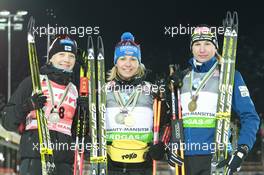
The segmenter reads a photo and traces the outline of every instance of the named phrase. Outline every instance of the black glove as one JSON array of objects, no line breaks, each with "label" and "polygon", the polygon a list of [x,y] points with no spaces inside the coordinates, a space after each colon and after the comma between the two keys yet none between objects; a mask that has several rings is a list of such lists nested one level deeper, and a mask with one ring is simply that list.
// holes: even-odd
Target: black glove
[{"label": "black glove", "polygon": [[89,110],[88,103],[88,97],[78,97],[77,100],[77,105],[86,110]]},{"label": "black glove", "polygon": [[182,71],[181,70],[179,65],[175,65],[175,70],[173,74],[171,75],[170,75],[169,79],[171,82],[172,80],[175,87],[176,88],[181,88],[183,84],[183,77],[184,75]]},{"label": "black glove", "polygon": [[175,167],[175,163],[176,164],[180,166],[183,164],[184,160],[171,149],[166,151],[168,159],[168,164],[173,167]]},{"label": "black glove", "polygon": [[221,162],[217,165],[217,168],[221,168],[225,166],[226,166],[226,175],[231,175],[235,172],[237,172],[241,169],[241,165],[242,163],[246,157],[249,151],[249,147],[246,145],[240,145],[237,150],[236,152],[235,152],[225,160]]},{"label": "black glove", "polygon": [[43,107],[47,101],[47,97],[42,94],[43,93],[39,94],[37,94],[37,93],[32,96],[28,98],[24,101],[23,105],[22,105],[24,113],[25,112],[27,112],[43,108]]},{"label": "black glove", "polygon": [[149,150],[148,151],[146,156],[148,157],[146,159],[158,160],[162,160],[165,154],[165,146],[163,142],[159,141],[157,144],[150,146]]}]

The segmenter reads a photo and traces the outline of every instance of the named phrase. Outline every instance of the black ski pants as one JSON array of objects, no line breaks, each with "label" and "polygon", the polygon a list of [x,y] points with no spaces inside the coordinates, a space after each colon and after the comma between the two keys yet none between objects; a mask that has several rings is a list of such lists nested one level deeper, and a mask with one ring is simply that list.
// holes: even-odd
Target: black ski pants
[{"label": "black ski pants", "polygon": [[[21,161],[20,170],[20,175],[42,175],[41,170],[41,164],[40,159],[24,159]],[[57,174],[55,175],[73,175],[73,166],[71,164],[63,163],[55,163],[56,169]]]},{"label": "black ski pants", "polygon": [[210,155],[200,155],[196,156],[185,156],[184,159],[186,174],[187,175],[210,175],[211,173],[211,160],[212,156]]}]

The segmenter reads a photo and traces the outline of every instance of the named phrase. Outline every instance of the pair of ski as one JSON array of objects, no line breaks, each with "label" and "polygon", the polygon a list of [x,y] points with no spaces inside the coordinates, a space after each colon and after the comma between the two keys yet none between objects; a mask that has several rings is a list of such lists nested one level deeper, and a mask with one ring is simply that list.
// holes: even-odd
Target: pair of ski
[{"label": "pair of ski", "polygon": [[91,143],[89,153],[90,151],[90,164],[89,175],[107,175],[107,165],[106,142],[106,125],[105,121],[106,101],[105,80],[105,74],[104,51],[103,42],[100,36],[97,39],[97,59],[95,59],[93,40],[89,35],[87,45],[87,53],[83,53],[82,58],[82,64],[80,68],[80,89],[79,93],[81,98],[87,98],[87,108],[81,108],[79,105],[78,109],[77,133],[76,138],[74,166],[74,175],[83,175],[84,152],[85,152],[84,148],[85,144],[84,141],[87,131],[86,127],[86,123],[89,117],[89,131],[91,139]]},{"label": "pair of ski", "polygon": [[[49,130],[47,126],[47,119],[43,110],[41,109],[37,109],[39,110],[35,110],[36,114],[38,130],[39,144],[40,158],[41,156],[41,163],[42,175],[55,175],[56,173],[55,165],[54,163],[53,150],[51,146],[50,135]],[[42,94],[42,90],[41,86],[40,77],[39,67],[37,54],[35,41],[34,30],[35,21],[33,17],[31,17],[28,24],[28,32],[27,36],[28,46],[29,59],[31,75],[33,88],[33,93],[36,94]]]},{"label": "pair of ski", "polygon": [[225,29],[222,56],[220,56],[220,71],[219,90],[217,106],[216,119],[216,129],[215,138],[216,150],[212,157],[211,170],[211,175],[223,175],[227,173],[224,168],[217,168],[218,163],[219,163],[227,158],[228,154],[229,135],[230,129],[231,110],[232,106],[232,98],[234,81],[235,71],[236,51],[237,47],[238,27],[238,16],[237,12],[232,13],[228,11],[225,20],[224,18],[223,24]]}]

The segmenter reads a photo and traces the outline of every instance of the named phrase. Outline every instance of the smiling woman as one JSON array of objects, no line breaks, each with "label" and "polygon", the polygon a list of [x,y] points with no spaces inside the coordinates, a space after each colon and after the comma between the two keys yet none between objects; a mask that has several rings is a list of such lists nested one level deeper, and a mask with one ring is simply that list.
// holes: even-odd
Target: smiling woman
[{"label": "smiling woman", "polygon": [[57,69],[62,69],[68,72],[72,71],[73,68],[75,64],[76,58],[75,60],[75,55],[73,53],[65,52],[59,52],[52,56],[52,59],[51,57],[50,61],[54,67],[59,68]]},{"label": "smiling woman", "polygon": [[49,64],[52,64],[55,68],[63,70],[67,72],[72,72],[72,70],[75,64],[76,59],[75,58],[75,54],[77,51],[77,46],[75,42],[75,41],[70,40],[69,38],[64,36],[61,36],[54,40],[49,49]]},{"label": "smiling woman", "polygon": [[[40,70],[39,81],[42,91],[41,93],[34,93],[32,83],[31,77],[28,77],[22,81],[17,89],[11,97],[8,103],[13,105],[7,105],[4,107],[2,116],[4,128],[10,131],[18,131],[22,134],[20,142],[21,163],[19,169],[21,175],[26,175],[46,174],[42,170],[42,164],[40,158],[39,146],[42,146],[39,141],[38,126],[39,124],[35,110],[43,110],[43,115],[40,117],[45,117],[47,122],[47,127],[50,137],[50,145],[53,149],[53,156],[56,169],[55,168],[56,174],[72,175],[72,166],[74,158],[74,153],[67,145],[71,145],[74,141],[72,136],[75,132],[72,128],[75,124],[75,112],[77,105],[81,105],[78,100],[78,91],[72,81],[73,74],[72,70],[75,64],[75,57],[77,53],[77,43],[68,36],[61,37],[59,36],[53,41],[49,50],[49,60]],[[54,145],[59,145],[57,144],[64,145],[65,150],[56,146],[52,147]]]},{"label": "smiling woman", "polygon": [[106,122],[107,152],[109,156],[108,162],[109,170],[108,175],[128,174],[146,175],[150,175],[152,170],[152,160],[159,160],[163,158],[164,152],[164,146],[162,142],[153,145],[153,101],[154,91],[152,91],[154,86],[148,82],[144,81],[145,68],[141,62],[141,56],[140,47],[134,41],[134,37],[131,33],[127,32],[121,36],[121,40],[115,48],[114,62],[114,66],[109,73],[107,88],[108,87],[106,105]]},{"label": "smiling woman", "polygon": [[115,49],[114,62],[115,65],[108,74],[109,76],[107,81],[111,81],[117,78],[127,81],[134,79],[136,79],[144,76],[145,74],[145,68],[143,64],[141,62],[141,55],[140,46],[135,43],[134,41],[134,37],[131,33],[127,32],[126,32],[121,36],[121,40],[117,45]]},{"label": "smiling woman", "polygon": [[116,66],[119,77],[124,80],[130,80],[135,74],[136,76],[137,71],[139,67],[139,63],[137,58],[132,56],[123,56],[125,57],[120,57],[117,62]]}]

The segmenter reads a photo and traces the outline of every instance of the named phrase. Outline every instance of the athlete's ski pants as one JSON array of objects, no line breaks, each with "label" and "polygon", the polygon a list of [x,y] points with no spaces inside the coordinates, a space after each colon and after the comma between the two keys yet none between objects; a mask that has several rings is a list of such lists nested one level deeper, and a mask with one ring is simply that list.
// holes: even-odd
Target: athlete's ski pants
[{"label": "athlete's ski pants", "polygon": [[211,173],[211,155],[199,155],[197,156],[185,156],[184,159],[186,173],[184,174],[189,175],[210,175]]},{"label": "athlete's ski pants", "polygon": [[[40,159],[24,159],[21,161],[20,170],[20,175],[42,175],[41,170],[41,164]],[[63,163],[56,163],[55,166],[56,166],[56,170],[57,174],[55,175],[73,175],[73,168],[71,164]]]}]

